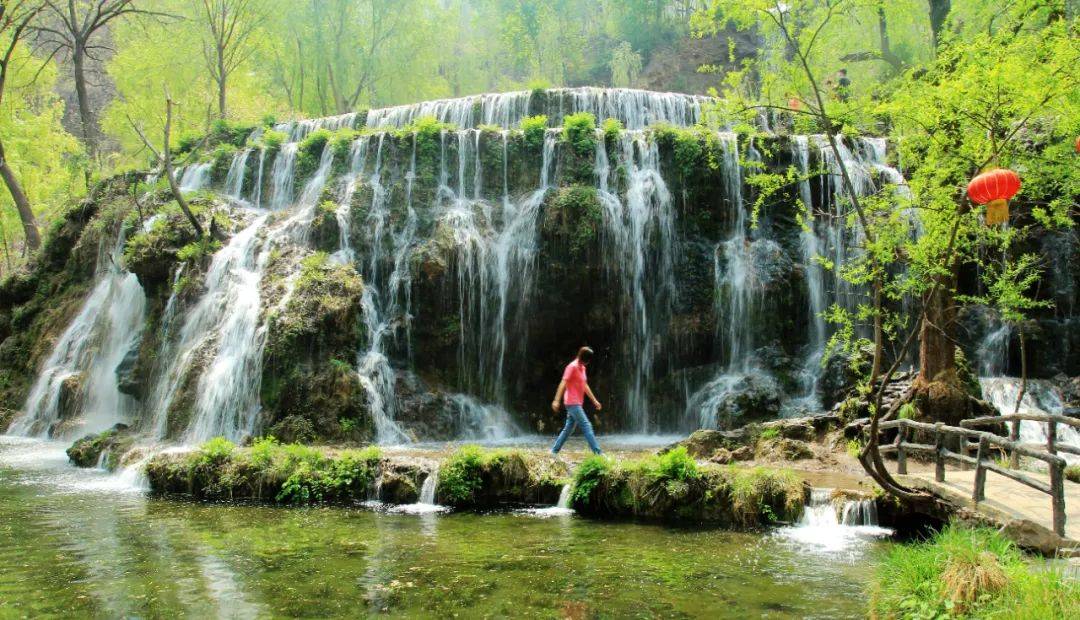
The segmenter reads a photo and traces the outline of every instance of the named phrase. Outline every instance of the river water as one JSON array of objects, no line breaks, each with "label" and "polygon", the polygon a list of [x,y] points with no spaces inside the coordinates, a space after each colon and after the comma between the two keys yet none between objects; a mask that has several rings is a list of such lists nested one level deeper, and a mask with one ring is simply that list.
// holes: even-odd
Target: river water
[{"label": "river water", "polygon": [[0,436],[0,617],[360,617],[374,615],[393,617],[720,617],[829,618],[862,616],[870,568],[887,543],[860,541],[843,549],[817,548],[779,530],[762,534],[675,528],[644,524],[596,522],[573,516],[542,518],[524,513],[407,515],[338,507],[288,509],[259,505],[222,505],[151,498],[132,487],[134,480],[68,466],[61,445]]}]

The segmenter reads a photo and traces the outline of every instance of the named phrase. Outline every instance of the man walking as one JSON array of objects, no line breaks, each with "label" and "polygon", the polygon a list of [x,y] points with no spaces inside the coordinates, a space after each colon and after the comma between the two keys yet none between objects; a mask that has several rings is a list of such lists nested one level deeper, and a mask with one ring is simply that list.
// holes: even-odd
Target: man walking
[{"label": "man walking", "polygon": [[601,403],[596,399],[587,382],[586,367],[593,357],[593,349],[581,346],[575,359],[566,366],[563,376],[551,405],[554,412],[559,412],[560,400],[565,406],[567,415],[565,425],[551,449],[552,455],[557,455],[565,442],[576,426],[580,426],[590,449],[596,454],[602,453],[594,434],[592,426],[583,409],[584,396],[588,396],[597,411],[602,409]]}]

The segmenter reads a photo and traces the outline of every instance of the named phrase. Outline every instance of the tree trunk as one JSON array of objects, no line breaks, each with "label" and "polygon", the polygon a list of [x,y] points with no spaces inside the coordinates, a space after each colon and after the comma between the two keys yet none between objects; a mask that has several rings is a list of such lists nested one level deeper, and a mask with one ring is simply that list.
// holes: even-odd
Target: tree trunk
[{"label": "tree trunk", "polygon": [[28,250],[36,250],[40,247],[41,239],[35,218],[30,203],[15,174],[8,164],[2,142],[0,142],[0,172],[16,206],[20,219],[24,229],[25,241]]},{"label": "tree trunk", "polygon": [[226,98],[227,88],[227,75],[223,55],[223,51],[219,46],[218,53],[218,96],[219,118],[224,121],[227,117],[227,102]]},{"label": "tree trunk", "polygon": [[946,20],[951,9],[951,0],[928,0],[929,6],[929,16],[932,35],[932,42],[935,50],[940,46],[942,31]]},{"label": "tree trunk", "polygon": [[927,311],[920,328],[920,342],[919,357],[920,367],[919,380],[925,384],[939,380],[948,380],[948,374],[956,375],[956,361],[954,340],[950,337],[955,316],[955,307],[952,301],[952,276],[944,276],[932,298],[925,299]]},{"label": "tree trunk", "polygon": [[96,129],[93,111],[91,110],[85,74],[85,54],[82,42],[76,41],[73,47],[73,71],[83,139],[86,146],[89,160],[96,161],[97,152]]}]

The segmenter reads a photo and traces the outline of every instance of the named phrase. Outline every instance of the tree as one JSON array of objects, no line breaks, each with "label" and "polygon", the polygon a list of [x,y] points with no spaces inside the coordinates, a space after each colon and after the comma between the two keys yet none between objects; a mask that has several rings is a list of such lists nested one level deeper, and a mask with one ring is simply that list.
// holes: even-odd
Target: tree
[{"label": "tree", "polygon": [[[0,102],[2,102],[8,79],[13,70],[12,63],[17,48],[27,35],[33,22],[44,8],[44,4],[40,2],[13,0],[6,0],[0,4],[0,41],[4,41],[3,55],[0,61]],[[0,173],[15,203],[24,231],[27,248],[36,251],[40,246],[41,238],[30,202],[17,177],[7,160],[2,138],[0,135]]]},{"label": "tree", "polygon": [[78,107],[82,137],[91,161],[96,160],[99,149],[99,138],[96,117],[91,105],[86,67],[88,60],[101,60],[101,53],[112,50],[103,40],[105,28],[116,20],[130,16],[168,17],[165,13],[143,8],[144,0],[44,0],[43,20],[35,27],[39,37],[38,44],[45,49],[49,59],[64,51],[70,57]]},{"label": "tree", "polygon": [[[166,114],[164,124],[162,146],[161,150],[156,149],[136,122],[129,119],[131,126],[138,135],[144,144],[153,154],[165,175],[171,191],[179,206],[193,228],[197,237],[202,237],[204,233],[201,225],[191,209],[179,187],[174,170],[170,145],[174,103],[168,89],[165,89]],[[198,147],[192,151],[197,151]]]},{"label": "tree", "polygon": [[637,80],[642,68],[642,62],[641,55],[634,51],[629,42],[622,42],[613,52],[610,64],[612,75],[611,84],[615,87],[632,87]]},{"label": "tree", "polygon": [[200,16],[206,29],[203,44],[203,56],[209,73],[217,88],[218,110],[219,119],[227,118],[227,86],[230,76],[256,51],[252,41],[252,36],[262,23],[265,16],[258,0],[198,0],[201,8]]}]

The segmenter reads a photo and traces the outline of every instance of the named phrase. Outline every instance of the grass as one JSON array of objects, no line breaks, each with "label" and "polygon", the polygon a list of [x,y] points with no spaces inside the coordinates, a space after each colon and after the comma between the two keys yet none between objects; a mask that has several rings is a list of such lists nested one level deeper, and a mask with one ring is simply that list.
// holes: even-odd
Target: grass
[{"label": "grass", "polygon": [[436,497],[439,503],[457,507],[491,506],[502,503],[536,501],[543,495],[557,495],[562,482],[545,459],[533,457],[517,449],[485,449],[472,444],[460,448],[440,465]]},{"label": "grass", "polygon": [[1033,567],[1013,543],[992,529],[969,529],[952,523],[925,543],[895,546],[877,568],[871,591],[870,616],[877,618],[933,619],[940,618],[1029,618],[1034,619],[1080,617],[1080,585],[1065,578],[1056,570]]}]

